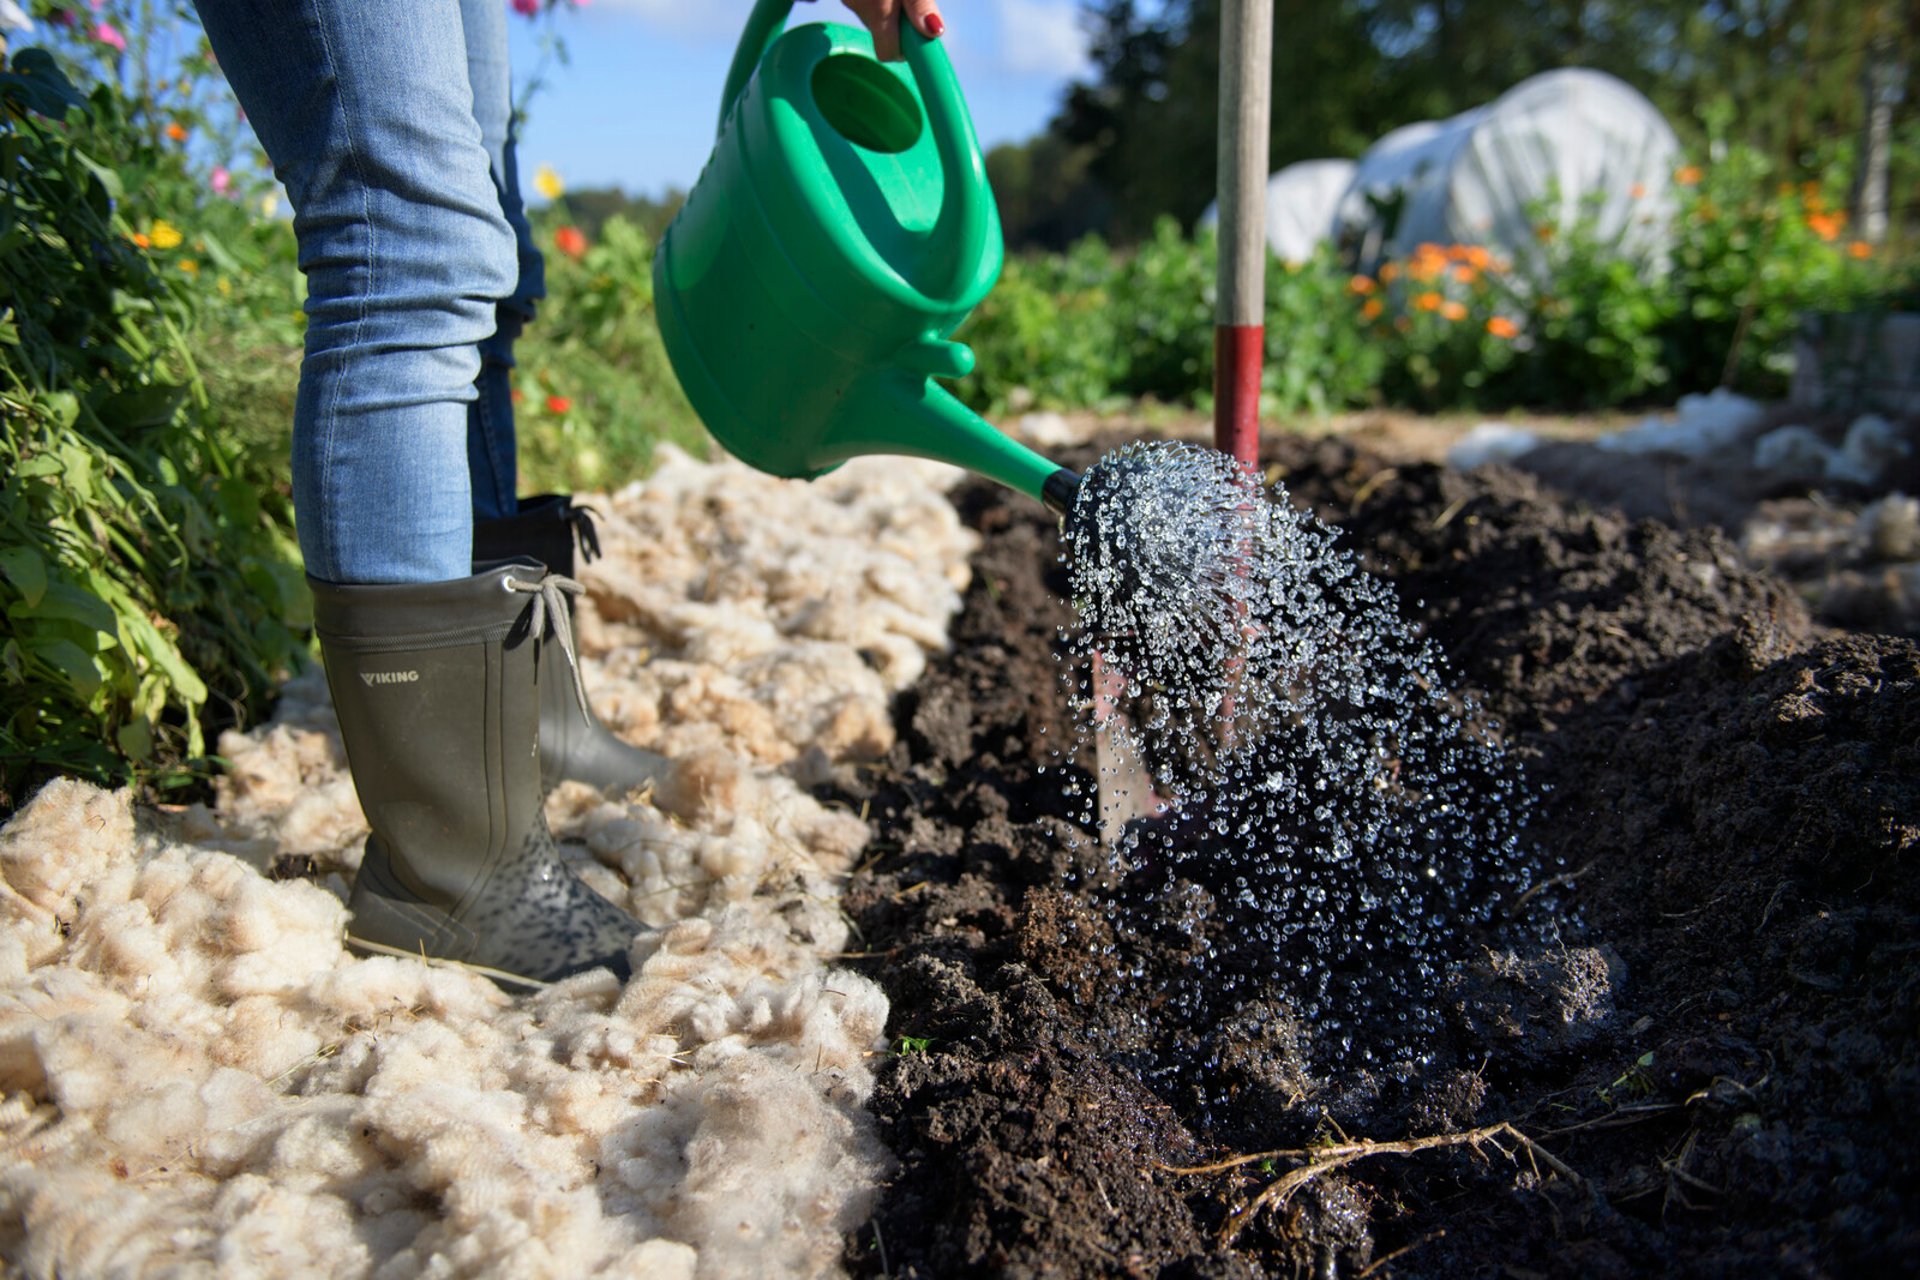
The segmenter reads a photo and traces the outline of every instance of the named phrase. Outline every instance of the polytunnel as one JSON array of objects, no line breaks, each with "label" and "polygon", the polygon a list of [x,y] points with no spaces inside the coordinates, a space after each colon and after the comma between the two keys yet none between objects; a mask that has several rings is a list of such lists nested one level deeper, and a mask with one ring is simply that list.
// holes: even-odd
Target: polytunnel
[{"label": "polytunnel", "polygon": [[[1356,173],[1356,163],[1345,159],[1317,159],[1293,163],[1270,175],[1266,199],[1266,238],[1271,253],[1287,262],[1301,262],[1311,257],[1319,245],[1330,238],[1335,214]],[[1218,203],[1210,204],[1198,223],[1204,229],[1218,225]]]},{"label": "polytunnel", "polygon": [[1673,213],[1672,180],[1680,158],[1678,138],[1659,111],[1640,93],[1614,76],[1586,68],[1564,68],[1530,77],[1491,103],[1442,121],[1409,124],[1386,135],[1363,155],[1334,216],[1334,239],[1358,269],[1370,270],[1384,259],[1407,255],[1421,242],[1483,245],[1522,264],[1539,253],[1540,224],[1564,232],[1585,216],[1602,243],[1616,243],[1622,255],[1657,262],[1667,247]]}]

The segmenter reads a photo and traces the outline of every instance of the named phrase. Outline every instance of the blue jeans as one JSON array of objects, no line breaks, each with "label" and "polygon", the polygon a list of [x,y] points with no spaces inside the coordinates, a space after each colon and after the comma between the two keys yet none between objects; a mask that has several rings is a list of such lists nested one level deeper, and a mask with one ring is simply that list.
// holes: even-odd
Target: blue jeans
[{"label": "blue jeans", "polygon": [[306,340],[293,432],[293,489],[301,547],[310,575],[338,583],[430,582],[470,576],[473,520],[515,511],[514,423],[509,391],[513,343],[543,292],[543,265],[521,205],[512,134],[505,3],[495,0],[196,0],[201,20],[221,66],[288,192],[308,295]]}]

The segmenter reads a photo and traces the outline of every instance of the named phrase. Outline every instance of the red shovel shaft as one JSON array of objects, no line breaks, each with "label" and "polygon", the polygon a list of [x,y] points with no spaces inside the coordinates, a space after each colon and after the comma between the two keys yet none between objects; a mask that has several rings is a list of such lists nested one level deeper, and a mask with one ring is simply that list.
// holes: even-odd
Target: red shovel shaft
[{"label": "red shovel shaft", "polygon": [[1264,291],[1267,250],[1265,223],[1270,118],[1272,19],[1272,0],[1224,0],[1220,52],[1220,128],[1218,146],[1219,247],[1216,315],[1215,446],[1251,468],[1258,458],[1259,400],[1264,342]]}]

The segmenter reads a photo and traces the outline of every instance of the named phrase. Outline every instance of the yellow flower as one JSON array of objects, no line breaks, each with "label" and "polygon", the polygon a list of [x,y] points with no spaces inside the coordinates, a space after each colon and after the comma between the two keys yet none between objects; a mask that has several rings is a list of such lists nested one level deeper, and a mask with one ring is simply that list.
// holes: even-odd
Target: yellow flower
[{"label": "yellow flower", "polygon": [[229,277],[223,275],[217,281],[216,286],[220,294],[224,297],[231,297],[233,290],[232,282]]},{"label": "yellow flower", "polygon": [[555,201],[563,196],[565,189],[564,183],[556,171],[550,165],[542,164],[537,169],[533,180],[533,184],[538,193],[549,201]]},{"label": "yellow flower", "polygon": [[191,276],[197,276],[200,269],[198,262],[193,259],[182,259],[178,265],[181,270]]},{"label": "yellow flower", "polygon": [[270,193],[260,198],[260,209],[263,216],[272,219],[277,213],[279,206],[278,194]]},{"label": "yellow flower", "polygon": [[161,219],[153,222],[149,231],[149,236],[152,246],[161,250],[169,250],[178,247],[183,241],[183,234],[168,221]]}]

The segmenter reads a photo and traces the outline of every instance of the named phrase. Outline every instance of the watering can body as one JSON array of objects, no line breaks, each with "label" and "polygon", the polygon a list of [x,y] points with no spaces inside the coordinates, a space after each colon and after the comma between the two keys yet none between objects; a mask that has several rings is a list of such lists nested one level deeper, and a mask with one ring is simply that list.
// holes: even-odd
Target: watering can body
[{"label": "watering can body", "polygon": [[906,64],[880,63],[864,30],[815,24],[781,32],[791,0],[759,0],[736,57],[714,152],[654,256],[656,312],[670,360],[691,403],[719,442],[742,461],[778,476],[812,478],[861,453],[899,453],[954,462],[1057,506],[1072,475],[1000,434],[931,380],[963,376],[973,368],[972,352],[948,337],[996,281],[1003,259],[1000,229],[976,138],[943,49],[902,25]]}]

